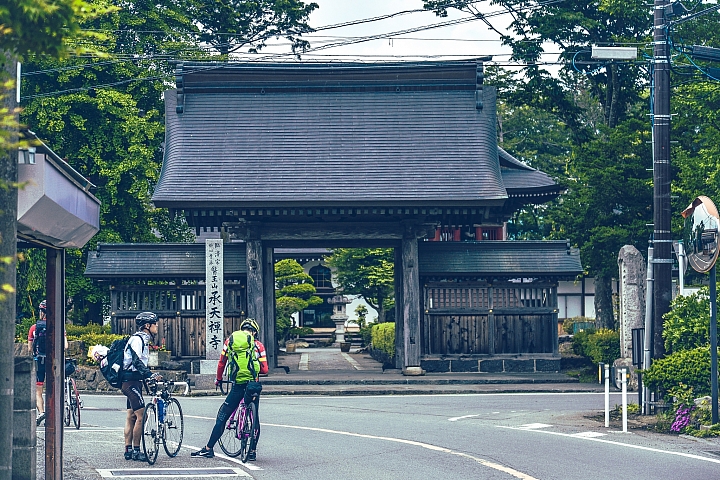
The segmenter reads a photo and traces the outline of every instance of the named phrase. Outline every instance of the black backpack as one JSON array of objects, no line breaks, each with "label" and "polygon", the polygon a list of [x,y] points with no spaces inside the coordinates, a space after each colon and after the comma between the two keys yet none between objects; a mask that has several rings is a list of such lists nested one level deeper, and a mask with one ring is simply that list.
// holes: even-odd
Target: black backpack
[{"label": "black backpack", "polygon": [[100,361],[100,371],[109,384],[115,388],[121,388],[123,381],[123,368],[124,352],[127,346],[130,336],[128,336],[121,339],[115,340],[111,345],[106,356]]},{"label": "black backpack", "polygon": [[47,325],[46,320],[39,320],[36,322],[36,326],[34,334],[33,347],[33,354],[36,356],[42,357],[46,356],[46,335]]}]

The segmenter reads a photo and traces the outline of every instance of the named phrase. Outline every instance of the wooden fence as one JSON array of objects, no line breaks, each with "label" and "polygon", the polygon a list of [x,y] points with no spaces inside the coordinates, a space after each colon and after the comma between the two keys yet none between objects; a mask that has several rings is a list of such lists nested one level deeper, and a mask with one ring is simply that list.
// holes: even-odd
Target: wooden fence
[{"label": "wooden fence", "polygon": [[534,284],[530,285],[510,283],[492,285],[485,283],[438,282],[427,284],[424,289],[423,355],[477,355],[557,353],[557,290],[554,284]]}]

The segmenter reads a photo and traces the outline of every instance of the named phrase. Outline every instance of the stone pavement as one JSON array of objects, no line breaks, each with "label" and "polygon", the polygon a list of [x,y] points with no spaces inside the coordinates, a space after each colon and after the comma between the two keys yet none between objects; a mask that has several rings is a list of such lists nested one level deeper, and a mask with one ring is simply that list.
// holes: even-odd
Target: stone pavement
[{"label": "stone pavement", "polygon": [[[261,379],[263,386],[263,395],[387,395],[432,394],[502,393],[513,392],[604,392],[604,385],[581,383],[576,379],[560,373],[430,373],[420,376],[405,376],[397,369],[384,370],[369,354],[353,348],[350,353],[343,353],[337,348],[299,348],[294,354],[282,351],[278,358],[279,368],[272,370],[268,376]],[[221,393],[209,389],[195,388],[190,395],[212,395]]]}]

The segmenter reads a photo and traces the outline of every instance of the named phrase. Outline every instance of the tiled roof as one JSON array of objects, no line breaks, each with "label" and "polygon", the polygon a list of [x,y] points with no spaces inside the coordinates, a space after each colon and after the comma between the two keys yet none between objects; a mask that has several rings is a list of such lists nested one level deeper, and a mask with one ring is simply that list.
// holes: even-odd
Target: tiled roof
[{"label": "tiled roof", "polygon": [[[85,275],[92,278],[205,278],[205,243],[162,243],[106,244],[100,243],[96,250],[88,253]],[[246,247],[243,243],[224,245],[224,273],[227,278],[246,276]]]},{"label": "tiled roof", "polygon": [[573,278],[582,272],[578,249],[571,249],[565,241],[480,241],[478,242],[420,242],[419,247],[419,269],[421,275],[451,274],[479,276],[518,277],[542,277]]},{"label": "tiled roof", "polygon": [[[166,91],[166,145],[163,169],[152,200],[158,207],[189,208],[208,206],[241,207],[308,204],[317,205],[480,205],[507,198],[500,170],[496,140],[495,89],[476,85],[477,61],[394,66],[365,65],[287,66],[227,65],[211,70],[193,71],[191,66],[185,66],[181,90]],[[179,92],[183,113],[177,113]],[[478,110],[476,94],[483,103]]]}]

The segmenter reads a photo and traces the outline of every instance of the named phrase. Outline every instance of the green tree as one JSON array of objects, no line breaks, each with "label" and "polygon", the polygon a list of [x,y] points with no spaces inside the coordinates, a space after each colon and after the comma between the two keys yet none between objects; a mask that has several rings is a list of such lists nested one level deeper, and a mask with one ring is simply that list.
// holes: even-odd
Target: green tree
[{"label": "green tree", "polygon": [[296,0],[258,0],[250,2],[242,0],[219,1],[215,0],[196,0],[196,17],[202,29],[201,40],[208,43],[223,56],[247,47],[250,52],[258,52],[265,44],[267,39],[275,37],[284,37],[290,41],[293,52],[300,53],[310,44],[301,38],[301,34],[313,31],[307,23],[308,16],[319,6],[315,3],[306,3]]},{"label": "green tree", "polygon": [[388,310],[394,307],[394,250],[385,248],[340,248],[331,250],[331,255],[325,258],[327,265],[335,269],[334,274],[344,293],[354,295],[359,295],[378,312],[378,322],[382,323],[386,321]]},{"label": "green tree", "polygon": [[277,262],[274,266],[276,287],[275,293],[276,303],[275,307],[276,319],[276,332],[278,340],[286,340],[291,328],[296,326],[291,318],[293,314],[300,312],[310,306],[322,303],[322,299],[315,295],[316,291],[312,277],[304,271],[302,266],[295,259],[285,259]]},{"label": "green tree", "polygon": [[664,325],[662,334],[665,341],[666,354],[670,354],[682,350],[691,350],[698,347],[709,347],[710,337],[709,333],[710,323],[710,296],[708,287],[704,287],[696,293],[689,295],[676,297],[671,304],[671,310],[664,315]]}]

